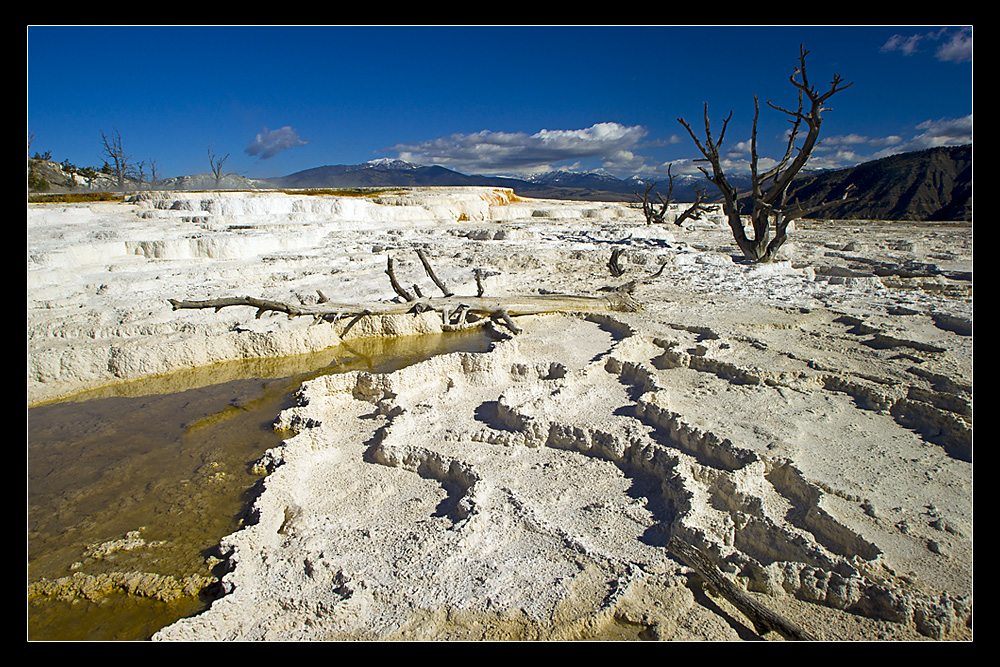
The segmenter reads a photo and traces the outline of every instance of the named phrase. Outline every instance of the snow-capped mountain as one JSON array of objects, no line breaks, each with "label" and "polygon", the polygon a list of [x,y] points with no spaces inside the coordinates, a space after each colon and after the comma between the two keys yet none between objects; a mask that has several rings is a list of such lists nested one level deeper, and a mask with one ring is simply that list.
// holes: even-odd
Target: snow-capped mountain
[{"label": "snow-capped mountain", "polygon": [[[861,197],[849,207],[833,209],[828,213],[831,217],[879,219],[971,219],[971,146],[932,149],[886,158],[839,171],[802,175],[794,188],[802,199],[824,201],[831,198],[830,190],[835,184],[864,177],[857,189]],[[580,172],[554,171],[528,178],[467,175],[439,166],[427,167],[393,159],[376,159],[357,165],[326,166],[307,170],[269,181],[274,187],[295,188],[462,186],[487,186],[511,188],[515,193],[527,197],[635,202],[645,191],[645,183],[656,181],[656,192],[666,197],[670,183],[666,177],[660,179],[637,177],[619,179],[605,172]],[[705,190],[710,202],[718,201],[718,189],[702,176],[675,175],[670,199],[674,202],[692,202],[696,200],[695,187]],[[747,176],[732,174],[728,180],[741,192],[748,192]]]},{"label": "snow-capped mountain", "polygon": [[403,170],[417,169],[420,166],[400,159],[384,158],[379,158],[370,160],[358,165],[352,165],[355,167],[361,169]]},{"label": "snow-capped mountain", "polygon": [[577,172],[562,170],[555,170],[531,176],[524,179],[530,182],[566,186],[574,186],[585,183],[588,185],[600,183],[618,183],[622,180],[603,170],[583,172]]}]

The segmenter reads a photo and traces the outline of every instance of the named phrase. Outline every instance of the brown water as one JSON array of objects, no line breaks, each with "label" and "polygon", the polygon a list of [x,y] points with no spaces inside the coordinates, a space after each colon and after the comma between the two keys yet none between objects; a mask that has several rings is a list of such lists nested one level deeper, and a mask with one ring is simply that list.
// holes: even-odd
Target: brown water
[{"label": "brown water", "polygon": [[[293,393],[306,379],[328,373],[361,370],[388,372],[445,352],[487,350],[492,342],[480,331],[351,343],[319,354],[276,360],[232,363],[116,387],[28,410],[28,582],[54,582],[73,575],[90,577],[112,573],[145,573],[182,578],[190,576],[213,577],[215,548],[222,537],[237,530],[261,478],[252,472],[253,464],[269,448],[279,445],[283,436],[271,427],[280,410],[293,405]],[[212,586],[199,596],[187,595],[168,602],[142,595],[127,595],[119,590],[34,596],[28,603],[28,639],[33,640],[144,640],[169,623],[205,610],[211,602]]]}]

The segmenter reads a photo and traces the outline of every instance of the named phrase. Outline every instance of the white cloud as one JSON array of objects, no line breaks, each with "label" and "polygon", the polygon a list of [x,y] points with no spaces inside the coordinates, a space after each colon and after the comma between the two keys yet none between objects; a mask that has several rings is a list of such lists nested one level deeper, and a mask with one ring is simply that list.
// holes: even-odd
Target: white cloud
[{"label": "white cloud", "polygon": [[946,43],[942,44],[935,53],[936,57],[940,60],[948,62],[971,62],[972,58],[972,39],[971,28],[966,28],[951,36]]},{"label": "white cloud", "polygon": [[854,134],[849,134],[847,135],[834,136],[822,139],[822,143],[828,145],[848,145],[865,144],[870,142],[869,138],[862,135]]},{"label": "white cloud", "polygon": [[840,148],[840,149],[829,151],[817,151],[812,154],[808,163],[808,169],[812,170],[825,169],[838,169],[855,165],[866,160],[864,156],[848,148]]},{"label": "white cloud", "polygon": [[662,139],[646,142],[643,143],[643,147],[657,147],[668,146],[685,143],[690,139],[686,136],[675,134],[666,139]]},{"label": "white cloud", "polygon": [[[917,151],[935,147],[964,145],[972,143],[972,114],[961,118],[952,118],[926,121],[917,125],[918,133],[908,140],[900,140],[897,136],[895,142],[883,142],[890,147],[882,150],[867,159],[875,159],[904,152]],[[880,145],[874,141],[870,143],[874,146]]]},{"label": "white cloud", "polygon": [[288,126],[273,130],[268,130],[265,126],[263,132],[257,134],[253,142],[249,144],[245,151],[249,156],[258,156],[262,159],[268,159],[283,151],[308,143],[299,137],[294,129]]},{"label": "white cloud", "polygon": [[749,157],[751,153],[752,143],[750,140],[746,140],[733,143],[726,147],[725,154],[731,159],[735,159],[743,157]]},{"label": "white cloud", "polygon": [[936,43],[943,41],[935,50],[935,56],[939,61],[960,63],[972,61],[972,31],[970,26],[955,28],[943,28],[937,31],[921,34],[906,36],[895,34],[880,48],[882,52],[899,52],[906,56],[910,56],[922,51],[921,44],[927,41]]},{"label": "white cloud", "polygon": [[869,141],[870,145],[877,147],[892,146],[899,144],[903,142],[903,138],[897,135],[892,135],[884,137],[876,138]]},{"label": "white cloud", "polygon": [[917,51],[922,36],[918,35],[914,35],[907,37],[895,34],[881,47],[881,51],[886,52],[898,51],[907,56],[911,55]]},{"label": "white cloud", "polygon": [[840,168],[901,153],[922,150],[935,147],[972,144],[972,117],[970,116],[929,121],[918,124],[914,129],[918,132],[908,139],[895,135],[880,137],[870,137],[853,134],[823,138],[813,155],[809,164],[810,168]]},{"label": "white cloud", "polygon": [[628,150],[621,150],[602,158],[602,167],[612,173],[633,174],[640,173],[645,170],[647,161],[646,159]]},{"label": "white cloud", "polygon": [[972,118],[971,114],[965,117],[956,119],[944,119],[933,121],[926,121],[916,126],[922,132],[911,140],[910,144],[919,143],[926,147],[972,143]]},{"label": "white cloud", "polygon": [[401,159],[417,163],[443,166],[467,173],[527,173],[551,168],[555,164],[569,160],[598,159],[611,166],[641,161],[629,150],[648,133],[644,127],[607,122],[576,130],[541,130],[534,134],[485,131],[469,134],[456,134],[424,142],[398,144],[386,150],[397,152]]}]

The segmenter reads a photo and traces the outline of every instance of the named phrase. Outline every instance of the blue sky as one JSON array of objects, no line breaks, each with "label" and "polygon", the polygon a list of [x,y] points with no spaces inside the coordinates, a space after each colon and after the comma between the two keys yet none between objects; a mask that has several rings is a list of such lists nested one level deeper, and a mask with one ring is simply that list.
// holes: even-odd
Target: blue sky
[{"label": "blue sky", "polygon": [[133,160],[154,163],[158,177],[209,173],[208,145],[218,156],[229,155],[224,170],[250,177],[280,176],[319,166],[397,157],[423,165],[439,164],[469,174],[526,174],[551,169],[606,170],[619,177],[661,177],[670,163],[675,174],[690,171],[699,153],[677,118],[682,117],[702,136],[704,102],[717,134],[725,117],[733,111],[723,146],[738,171],[750,136],[754,94],[760,98],[759,153],[777,158],[784,152],[787,117],[764,103],[794,108],[797,97],[789,78],[797,64],[800,43],[808,49],[807,73],[815,88],[825,91],[835,73],[854,85],[830,98],[813,167],[840,167],[907,150],[972,142],[972,26],[397,26],[28,26],[27,31],[27,125],[31,154],[47,151],[78,166],[102,165],[101,132],[117,131]]}]

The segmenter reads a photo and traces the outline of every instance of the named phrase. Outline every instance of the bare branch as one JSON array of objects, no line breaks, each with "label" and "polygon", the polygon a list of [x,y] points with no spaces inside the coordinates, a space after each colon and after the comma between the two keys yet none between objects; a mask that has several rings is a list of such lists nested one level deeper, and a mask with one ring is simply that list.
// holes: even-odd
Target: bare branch
[{"label": "bare branch", "polygon": [[[664,261],[661,265],[658,271],[644,278],[631,281],[625,285],[617,288],[620,291],[632,293],[637,285],[649,282],[658,277],[662,274],[668,262]],[[612,276],[616,277],[620,277],[625,274],[625,270],[621,267],[619,262],[622,251],[620,248],[614,248],[607,263]]]},{"label": "bare branch", "polygon": [[218,298],[205,300],[168,300],[174,310],[185,309],[213,309],[217,312],[224,307],[243,306],[255,308],[257,319],[270,312],[283,313],[290,317],[312,317],[314,323],[337,322],[345,318],[353,318],[341,335],[342,336],[359,320],[366,316],[417,314],[429,311],[441,312],[444,328],[466,326],[490,319],[496,321],[516,333],[521,331],[511,319],[518,316],[566,312],[639,311],[639,304],[626,291],[614,290],[600,296],[584,296],[560,294],[525,295],[497,298],[483,297],[480,283],[480,294],[476,297],[449,295],[437,298],[414,297],[400,287],[394,275],[392,259],[389,258],[386,271],[394,290],[405,302],[385,302],[364,305],[332,302],[322,292],[317,305],[295,304],[247,296]]},{"label": "bare branch", "polygon": [[[723,208],[736,242],[747,258],[753,261],[771,261],[785,240],[785,231],[790,220],[820,209],[786,205],[788,190],[792,181],[805,166],[817,144],[825,102],[833,95],[849,87],[838,74],[834,76],[829,90],[822,94],[809,84],[805,62],[808,51],[800,45],[799,65],[789,79],[798,92],[798,107],[793,111],[768,102],[769,107],[788,115],[791,125],[784,154],[774,166],[762,173],[758,170],[759,162],[757,139],[759,112],[758,98],[754,95],[754,114],[752,127],[750,164],[752,208],[749,215],[754,237],[748,238],[738,206],[739,195],[726,179],[719,150],[731,113],[724,124],[718,141],[713,140],[706,103],[704,117],[706,138],[704,145],[683,118],[678,118],[710,165],[712,172],[702,168],[702,173],[723,193]],[[801,145],[797,145],[803,126],[806,130]],[[770,240],[772,222],[776,232],[774,239]]]},{"label": "bare branch", "polygon": [[131,162],[132,154],[125,154],[122,144],[121,136],[117,129],[113,129],[112,133],[107,134],[103,131],[101,132],[103,149],[102,154],[109,161],[117,181],[118,187],[121,191],[125,189],[125,181],[131,166]]},{"label": "bare branch", "polygon": [[707,198],[707,194],[703,188],[694,187],[696,198],[695,202],[684,211],[675,219],[674,224],[680,226],[688,219],[691,219],[707,211],[702,204]]},{"label": "bare branch", "polygon": [[649,200],[649,195],[658,183],[654,181],[646,183],[646,187],[643,196],[634,191],[632,192],[640,199],[642,208],[647,224],[651,224],[662,223],[668,208],[673,188],[673,177],[670,173],[670,168],[668,165],[668,173],[669,181],[667,197],[665,200],[657,191],[656,195],[660,203],[659,211]]},{"label": "bare branch", "polygon": [[603,296],[552,295],[526,295],[497,298],[458,296],[422,299],[404,303],[386,302],[365,305],[329,302],[308,306],[246,296],[198,300],[168,300],[174,310],[187,309],[212,309],[218,311],[223,307],[244,306],[255,308],[257,320],[267,312],[285,313],[291,318],[305,316],[312,317],[315,322],[335,322],[346,317],[353,317],[416,314],[431,311],[440,312],[447,320],[448,314],[463,313],[463,322],[450,324],[466,325],[478,321],[468,316],[474,315],[480,318],[497,318],[506,324],[512,317],[563,312],[578,312],[633,311],[638,309],[638,305],[628,294],[612,291]]},{"label": "bare branch", "polygon": [[417,254],[428,276],[442,292],[446,298],[454,295],[436,275],[425,254],[421,249],[417,249]]},{"label": "bare branch", "polygon": [[395,293],[404,299],[408,302],[414,301],[415,297],[402,288],[395,277],[393,260],[390,255],[387,259],[387,266],[386,273],[390,279],[390,283]]},{"label": "bare branch", "polygon": [[222,169],[229,156],[228,152],[225,156],[218,158],[215,156],[213,144],[209,144],[207,148],[208,156],[210,161],[211,169],[215,179],[215,187],[219,188],[222,179],[224,175]]},{"label": "bare branch", "polygon": [[481,269],[477,268],[474,272],[475,277],[477,286],[477,296],[482,297],[485,292],[485,288],[483,284],[482,277],[482,273]]}]

